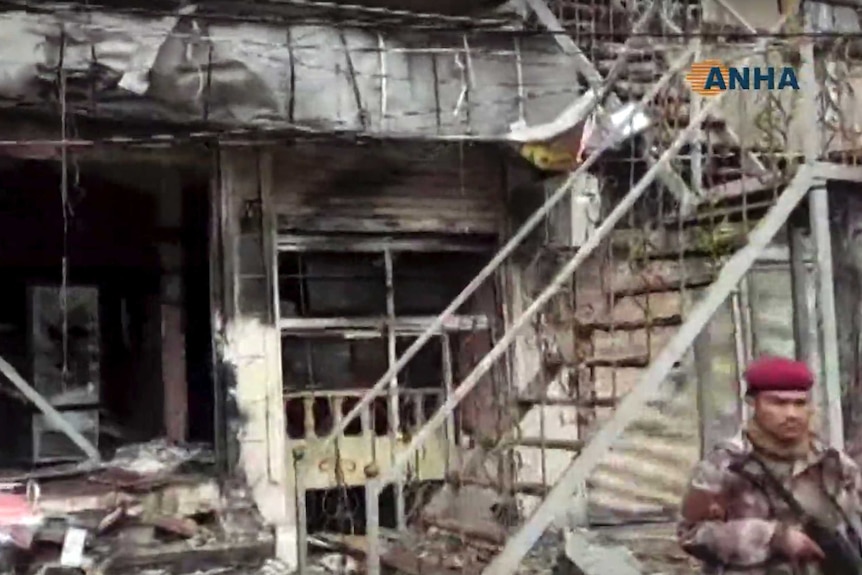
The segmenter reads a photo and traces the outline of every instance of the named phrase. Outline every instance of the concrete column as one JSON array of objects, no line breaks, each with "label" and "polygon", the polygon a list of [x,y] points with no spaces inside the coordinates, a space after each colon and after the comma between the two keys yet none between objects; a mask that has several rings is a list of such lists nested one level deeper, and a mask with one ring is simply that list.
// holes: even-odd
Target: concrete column
[{"label": "concrete column", "polygon": [[275,527],[277,555],[292,571],[298,563],[296,506],[291,467],[287,451],[280,354],[280,334],[277,326],[274,291],[275,235],[269,200],[272,189],[270,152],[243,147],[227,147],[220,151],[220,181],[217,195],[221,211],[221,238],[224,248],[224,297],[229,299],[226,306],[225,335],[221,359],[235,375],[235,386],[227,390],[229,401],[233,401],[239,414],[237,438],[239,445],[239,469],[251,489],[257,506],[268,523]]},{"label": "concrete column", "polygon": [[164,170],[159,199],[158,229],[160,234],[159,243],[159,255],[162,273],[160,292],[161,328],[161,366],[164,402],[163,415],[166,436],[170,441],[182,442],[187,439],[188,426],[187,387],[183,303],[184,289],[182,277],[183,260],[182,235],[182,183],[178,174],[170,170]]}]

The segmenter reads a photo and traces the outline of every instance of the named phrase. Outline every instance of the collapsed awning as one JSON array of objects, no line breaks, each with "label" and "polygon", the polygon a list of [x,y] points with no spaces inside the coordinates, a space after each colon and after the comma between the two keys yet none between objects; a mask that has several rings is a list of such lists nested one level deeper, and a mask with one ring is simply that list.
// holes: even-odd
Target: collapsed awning
[{"label": "collapsed awning", "polygon": [[307,24],[280,26],[198,16],[195,6],[167,16],[143,16],[136,13],[83,10],[50,12],[41,4],[39,13],[12,11],[0,13],[0,105],[54,103],[59,62],[67,74],[69,108],[92,116],[208,123],[214,125],[276,129],[297,126],[308,130],[361,132],[368,135],[449,138],[503,139],[512,123],[541,124],[553,120],[582,92],[573,63],[548,37],[518,38],[512,34],[484,31],[469,33],[446,31],[382,34],[368,28],[349,29]]},{"label": "collapsed awning", "polygon": [[636,111],[636,103],[626,103],[606,118],[593,90],[589,90],[575,100],[554,119],[546,123],[529,126],[522,122],[513,125],[505,138],[517,147],[521,155],[540,169],[548,171],[568,171],[574,169],[586,155],[605,146],[613,147],[647,129],[652,123],[646,114]]}]

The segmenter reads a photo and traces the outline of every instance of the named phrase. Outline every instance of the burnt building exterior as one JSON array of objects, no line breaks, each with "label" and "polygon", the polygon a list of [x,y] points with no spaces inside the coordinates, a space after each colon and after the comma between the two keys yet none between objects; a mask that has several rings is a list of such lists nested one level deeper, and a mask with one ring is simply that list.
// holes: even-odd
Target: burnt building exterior
[{"label": "burnt building exterior", "polygon": [[[857,132],[853,73],[858,11],[846,2],[759,7],[737,2],[524,1],[443,3],[402,0],[344,3],[284,1],[255,3],[18,5],[0,12],[0,97],[0,269],[0,341],[8,379],[31,388],[48,402],[24,417],[17,397],[0,408],[27,439],[1,455],[12,465],[58,456],[73,460],[152,438],[211,444],[222,486],[243,484],[273,536],[275,553],[291,569],[312,573],[322,547],[354,558],[375,575],[383,565],[407,572],[513,574],[541,534],[562,526],[573,562],[586,544],[578,529],[672,520],[689,469],[705,450],[733,430],[744,415],[738,382],[748,360],[765,352],[805,357],[820,374],[823,432],[835,443],[855,440],[857,430],[858,266],[854,258]],[[705,97],[685,79],[692,65],[703,60],[744,67],[790,66],[800,77],[800,90],[729,92]],[[814,42],[821,30],[838,33]]]}]

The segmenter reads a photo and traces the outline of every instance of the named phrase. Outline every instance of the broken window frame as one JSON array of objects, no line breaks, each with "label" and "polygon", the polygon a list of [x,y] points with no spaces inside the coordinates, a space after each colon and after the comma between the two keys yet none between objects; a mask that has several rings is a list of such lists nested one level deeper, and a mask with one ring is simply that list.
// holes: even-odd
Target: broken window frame
[{"label": "broken window frame", "polygon": [[[472,254],[486,254],[493,251],[494,245],[487,242],[454,238],[377,237],[328,234],[324,235],[294,235],[278,234],[276,254],[295,253],[311,255],[315,253],[333,253],[382,254],[385,260],[386,304],[387,312],[385,317],[351,317],[317,318],[277,317],[280,335],[310,338],[329,336],[341,336],[347,338],[382,338],[388,345],[388,368],[397,362],[396,345],[398,338],[418,337],[436,320],[437,314],[425,316],[399,316],[395,314],[393,255],[402,252]],[[438,388],[399,389],[398,376],[394,377],[390,385],[381,395],[388,398],[387,406],[390,423],[388,436],[396,442],[399,428],[400,395],[436,395],[441,403],[450,397],[454,388],[452,335],[490,331],[491,318],[484,314],[458,314],[450,317],[434,337],[440,338],[442,374],[443,384]],[[348,395],[360,398],[369,391],[365,388],[335,390],[315,389],[286,391],[284,400],[302,400],[308,407],[315,399],[324,398],[340,405]],[[454,418],[450,418],[444,430],[448,444],[456,442]],[[366,422],[371,416],[363,413],[363,434],[376,435]],[[319,438],[314,431],[315,426],[306,424],[306,439]],[[277,285],[274,291],[275,309],[279,309],[280,300]],[[279,278],[278,260],[276,256],[274,277]],[[334,417],[341,417],[340,410],[336,409]],[[311,422],[310,416],[306,413],[306,420]]]}]

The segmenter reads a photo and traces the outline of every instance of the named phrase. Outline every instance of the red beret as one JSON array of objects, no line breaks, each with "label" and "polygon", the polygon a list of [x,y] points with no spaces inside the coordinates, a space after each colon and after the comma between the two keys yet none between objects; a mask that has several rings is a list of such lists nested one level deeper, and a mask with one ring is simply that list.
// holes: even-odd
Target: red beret
[{"label": "red beret", "polygon": [[747,394],[754,394],[765,391],[809,391],[814,383],[813,375],[805,363],[781,357],[772,357],[766,356],[753,361],[744,374],[744,378],[747,384]]}]

